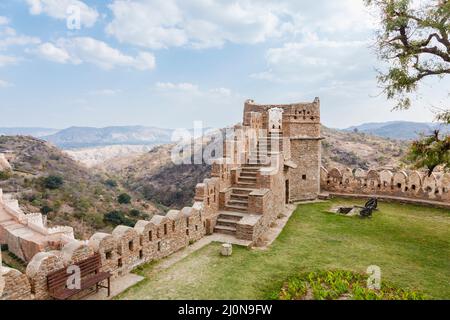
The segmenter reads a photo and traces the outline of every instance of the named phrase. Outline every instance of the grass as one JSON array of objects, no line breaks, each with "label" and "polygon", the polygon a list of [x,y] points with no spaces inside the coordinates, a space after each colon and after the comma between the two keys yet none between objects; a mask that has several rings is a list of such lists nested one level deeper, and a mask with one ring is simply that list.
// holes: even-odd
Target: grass
[{"label": "grass", "polygon": [[147,279],[121,294],[118,299],[269,299],[278,295],[286,280],[294,275],[321,270],[346,270],[364,274],[368,266],[375,265],[380,266],[382,280],[393,284],[397,287],[409,290],[418,290],[433,299],[450,299],[450,215],[449,211],[419,206],[384,203],[379,203],[379,209],[371,219],[364,219],[334,215],[326,212],[331,206],[338,204],[363,204],[359,201],[336,199],[328,202],[300,205],[292,216],[281,234],[268,250],[252,250],[235,246],[231,257],[220,257],[220,244],[214,243],[203,248],[165,270],[155,271],[158,262],[139,268],[139,274],[144,275]]}]

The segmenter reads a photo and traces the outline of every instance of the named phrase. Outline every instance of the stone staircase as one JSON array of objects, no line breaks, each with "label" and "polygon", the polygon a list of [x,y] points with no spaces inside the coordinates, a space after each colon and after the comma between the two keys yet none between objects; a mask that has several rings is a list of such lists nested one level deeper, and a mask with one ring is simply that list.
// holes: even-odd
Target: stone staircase
[{"label": "stone staircase", "polygon": [[241,220],[244,215],[249,213],[248,209],[249,205],[249,194],[253,191],[258,190],[256,183],[258,171],[262,168],[270,165],[270,156],[274,153],[271,143],[273,142],[280,143],[282,132],[274,134],[269,133],[269,137],[263,137],[259,138],[256,151],[250,154],[248,163],[241,166],[240,169],[240,174],[237,179],[237,183],[232,186],[230,198],[221,212],[220,212],[214,232],[231,235],[236,235],[236,224]]},{"label": "stone staircase", "polygon": [[244,217],[243,213],[224,211],[220,211],[219,214],[216,226],[215,227],[214,232],[219,233],[236,236],[236,226],[239,221]]}]

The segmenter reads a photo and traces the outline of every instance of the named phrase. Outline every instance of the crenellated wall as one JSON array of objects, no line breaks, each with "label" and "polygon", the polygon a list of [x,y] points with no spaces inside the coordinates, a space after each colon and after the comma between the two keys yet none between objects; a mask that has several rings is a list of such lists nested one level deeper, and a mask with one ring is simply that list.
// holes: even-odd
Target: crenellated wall
[{"label": "crenellated wall", "polygon": [[165,216],[156,215],[149,221],[138,221],[134,228],[123,226],[117,226],[111,234],[103,233],[96,233],[87,241],[72,240],[66,243],[61,249],[37,253],[28,264],[25,275],[14,269],[3,267],[1,271],[6,283],[5,289],[0,297],[1,300],[34,299],[49,299],[47,288],[47,275],[53,272],[83,260],[98,252],[102,261],[102,270],[112,273],[116,277],[126,274],[138,265],[165,257],[187,246],[205,235],[205,222],[202,216],[203,203],[199,202],[192,207],[187,207],[181,210],[172,210]]},{"label": "crenellated wall", "polygon": [[35,255],[39,252],[55,249],[59,249],[67,242],[74,240],[73,228],[66,226],[60,226],[49,228],[44,224],[44,220],[41,213],[34,213],[26,214],[20,209],[18,201],[13,199],[3,193],[0,188],[0,244],[4,244],[8,245],[8,250],[24,261],[28,262]]},{"label": "crenellated wall", "polygon": [[429,176],[423,172],[413,171],[392,171],[384,169],[373,169],[366,171],[359,168],[354,170],[347,168],[343,170],[336,168],[332,168],[328,170],[322,167],[321,170],[321,187],[323,191],[327,191],[331,193],[362,195],[374,195],[387,196],[437,202],[441,202],[444,205],[450,205],[450,173],[434,173]]}]

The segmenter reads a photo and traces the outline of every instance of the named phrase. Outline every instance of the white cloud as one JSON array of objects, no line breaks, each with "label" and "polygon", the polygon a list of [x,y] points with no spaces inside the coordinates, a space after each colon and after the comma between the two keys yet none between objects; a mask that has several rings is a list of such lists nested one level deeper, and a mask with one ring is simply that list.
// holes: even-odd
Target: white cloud
[{"label": "white cloud", "polygon": [[199,92],[199,89],[197,85],[190,83],[182,83],[162,82],[157,82],[156,84],[156,88],[162,91],[173,91],[194,92]]},{"label": "white cloud", "polygon": [[61,20],[65,20],[68,16],[68,10],[71,6],[75,6],[80,9],[81,19],[81,24],[86,27],[92,27],[96,22],[99,16],[98,12],[95,8],[91,8],[82,1],[76,0],[26,0],[29,6],[29,10],[30,14],[35,15],[45,14],[53,18]]},{"label": "white cloud", "polygon": [[222,47],[225,43],[250,44],[260,43],[268,40],[310,32],[317,32],[331,34],[351,32],[356,33],[363,32],[372,26],[373,20],[365,9],[363,1],[355,0],[343,0],[337,1],[317,0],[313,3],[305,1],[283,0],[238,0],[234,1],[224,0],[138,0],[134,1],[122,0],[114,0],[109,6],[113,16],[113,20],[106,28],[107,33],[115,37],[122,42],[154,49],[185,46],[200,48]]},{"label": "white cloud", "polygon": [[0,25],[5,25],[9,24],[10,20],[8,18],[4,16],[0,16]]},{"label": "white cloud", "polygon": [[74,38],[62,38],[58,40],[54,44],[50,43],[46,43],[38,47],[35,51],[39,56],[52,61],[60,63],[69,63],[76,64],[89,63],[101,67],[102,69],[109,70],[118,67],[127,67],[136,69],[141,71],[154,69],[155,65],[155,58],[153,54],[146,52],[140,52],[134,57],[123,53],[117,49],[110,47],[107,43],[88,37],[76,37]]},{"label": "white cloud", "polygon": [[345,77],[358,71],[367,74],[367,69],[371,71],[370,65],[374,62],[371,57],[371,53],[367,41],[355,40],[341,41],[321,39],[316,35],[309,34],[304,37],[303,41],[286,43],[282,46],[268,49],[266,53],[267,70],[249,75],[254,79],[286,82],[295,81],[305,81],[312,82],[320,80]]},{"label": "white cloud", "polygon": [[0,50],[3,50],[8,47],[13,46],[23,46],[39,44],[40,43],[40,39],[39,38],[20,35],[16,35],[18,36],[11,36],[0,40]]},{"label": "white cloud", "polygon": [[7,18],[0,16],[0,50],[4,50],[12,46],[21,46],[34,45],[40,43],[40,39],[36,37],[32,37],[23,35],[17,33],[16,30],[8,26],[9,22]]},{"label": "white cloud", "polygon": [[221,87],[222,88],[215,88],[210,90],[210,93],[215,94],[221,96],[231,96],[232,93],[230,89]]},{"label": "white cloud", "polygon": [[18,58],[12,56],[0,55],[0,67],[4,67],[4,66],[16,64],[19,60]]},{"label": "white cloud", "polygon": [[35,52],[40,56],[48,60],[59,63],[66,63],[70,61],[71,60],[71,56],[70,55],[64,48],[60,48],[51,43],[44,43],[37,48]]},{"label": "white cloud", "polygon": [[267,1],[263,3],[249,0],[241,1],[182,0],[141,0],[135,1],[115,0],[109,7],[113,14],[113,21],[107,26],[106,31],[122,42],[156,49],[170,47],[177,47],[186,45],[198,48],[219,47],[227,42],[236,43],[258,43],[270,38],[281,36],[284,24],[279,17],[280,7],[273,2]]},{"label": "white cloud", "polygon": [[188,95],[193,96],[198,96],[212,98],[223,97],[227,97],[232,96],[232,92],[230,89],[222,87],[218,88],[213,88],[208,90],[202,89],[197,85],[192,83],[186,82],[177,83],[169,82],[157,82],[155,85],[156,90],[163,93],[178,94]]},{"label": "white cloud", "polygon": [[6,88],[14,86],[11,83],[0,79],[0,88]]}]

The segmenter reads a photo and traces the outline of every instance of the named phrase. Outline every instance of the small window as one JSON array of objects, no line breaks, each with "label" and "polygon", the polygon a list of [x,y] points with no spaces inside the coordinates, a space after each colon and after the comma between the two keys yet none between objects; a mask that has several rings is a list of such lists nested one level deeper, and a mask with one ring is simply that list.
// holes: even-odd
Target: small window
[{"label": "small window", "polygon": [[128,243],[129,249],[130,251],[134,251],[134,241],[129,241],[129,245]]},{"label": "small window", "polygon": [[195,230],[198,231],[198,225],[195,225]]},{"label": "small window", "polygon": [[105,256],[107,260],[113,259],[112,258],[112,251],[107,251],[106,253],[105,251]]},{"label": "small window", "polygon": [[168,233],[167,224],[164,224],[164,235],[167,235]]},{"label": "small window", "polygon": [[397,188],[401,189],[402,188],[402,184],[400,183],[398,183],[397,186]]},{"label": "small window", "polygon": [[172,224],[172,232],[175,232],[175,221],[173,221]]},{"label": "small window", "polygon": [[306,180],[307,178],[307,176],[306,175],[302,175],[302,180]]},{"label": "small window", "polygon": [[189,217],[187,217],[186,220],[186,226],[189,227]]},{"label": "small window", "polygon": [[118,260],[118,266],[120,269],[123,265],[122,260],[120,257]]},{"label": "small window", "polygon": [[150,242],[151,241],[153,240],[152,231],[149,231],[148,237]]},{"label": "small window", "polygon": [[161,241],[159,241],[158,244],[158,251],[161,251]]},{"label": "small window", "polygon": [[141,259],[142,261],[143,257],[143,250],[140,250],[139,253],[139,259]]},{"label": "small window", "polygon": [[189,236],[189,229],[186,229],[186,235]]}]

